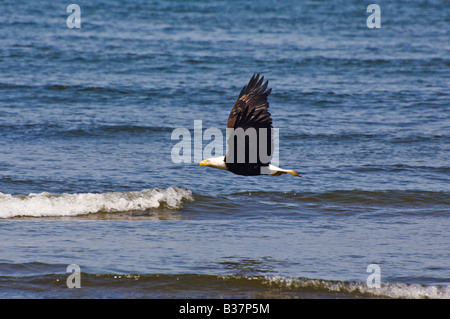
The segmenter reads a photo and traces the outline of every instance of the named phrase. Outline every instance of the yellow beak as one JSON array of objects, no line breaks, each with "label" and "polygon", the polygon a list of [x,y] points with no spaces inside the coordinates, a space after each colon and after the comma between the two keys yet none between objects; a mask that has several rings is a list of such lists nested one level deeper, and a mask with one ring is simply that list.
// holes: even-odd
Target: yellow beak
[{"label": "yellow beak", "polygon": [[204,160],[200,162],[199,165],[200,166],[207,166],[208,165],[206,160]]}]

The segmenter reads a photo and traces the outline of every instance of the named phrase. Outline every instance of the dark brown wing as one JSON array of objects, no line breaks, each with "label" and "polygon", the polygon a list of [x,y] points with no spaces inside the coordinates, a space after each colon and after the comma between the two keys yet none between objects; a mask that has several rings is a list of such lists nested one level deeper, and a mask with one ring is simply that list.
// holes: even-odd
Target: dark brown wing
[{"label": "dark brown wing", "polygon": [[272,127],[272,122],[271,115],[268,111],[269,104],[267,98],[271,92],[271,88],[266,91],[268,84],[267,80],[263,85],[264,77],[257,74],[258,75],[253,75],[247,85],[243,87],[234,106],[229,115],[227,123],[227,127],[236,129],[236,128],[241,127],[245,129],[249,127]]},{"label": "dark brown wing", "polygon": [[[243,87],[233,108],[230,113],[227,123],[227,128],[233,130],[235,134],[230,134],[228,140],[228,151],[225,160],[228,170],[237,174],[244,175],[259,175],[261,171],[261,167],[269,165],[270,159],[272,155],[273,139],[271,130],[272,126],[272,122],[271,115],[268,110],[269,104],[267,99],[272,89],[266,90],[268,85],[268,80],[263,84],[264,78],[258,74],[252,76],[247,85]],[[256,130],[256,139],[251,139],[247,136],[244,138],[239,138],[239,128],[248,133],[250,128]],[[266,145],[260,152],[260,141]],[[265,134],[261,133],[261,129],[266,129]],[[241,150],[246,150],[243,154]],[[259,154],[267,154],[267,156],[263,155]],[[255,155],[255,157],[250,156]]]}]

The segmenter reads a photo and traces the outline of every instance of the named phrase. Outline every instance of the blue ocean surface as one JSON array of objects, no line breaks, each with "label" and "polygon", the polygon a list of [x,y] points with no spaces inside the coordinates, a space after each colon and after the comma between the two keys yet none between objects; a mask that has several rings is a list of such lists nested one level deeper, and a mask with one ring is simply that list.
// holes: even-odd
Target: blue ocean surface
[{"label": "blue ocean surface", "polygon": [[[139,1],[76,1],[80,9],[80,28],[69,28],[68,1],[6,1],[0,4],[0,298],[450,298],[450,51],[449,24],[450,8],[447,1],[217,1]],[[245,176],[198,165],[212,139],[203,134],[210,127],[225,131],[227,118],[240,91],[254,73],[263,75],[272,89],[269,100],[274,127],[279,131],[279,167],[297,170],[302,176]],[[186,129],[191,139],[190,162],[175,162],[172,150],[182,137],[172,135],[176,129]],[[81,289],[68,289],[69,264],[81,267]],[[367,7],[373,2],[380,6],[380,28],[369,28]],[[194,131],[194,121],[201,121],[201,130]],[[195,134],[204,139],[195,145]]]}]

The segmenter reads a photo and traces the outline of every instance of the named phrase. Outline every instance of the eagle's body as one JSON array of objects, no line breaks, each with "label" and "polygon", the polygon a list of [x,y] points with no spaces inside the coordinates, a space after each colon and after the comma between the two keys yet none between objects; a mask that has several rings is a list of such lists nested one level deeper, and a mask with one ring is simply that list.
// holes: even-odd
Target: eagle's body
[{"label": "eagle's body", "polygon": [[282,169],[270,164],[273,150],[272,122],[271,115],[268,111],[269,104],[267,99],[272,89],[266,90],[268,85],[268,80],[263,84],[264,77],[260,77],[259,75],[253,75],[247,85],[243,87],[233,108],[230,113],[227,123],[227,128],[229,133],[228,142],[228,150],[226,156],[217,157],[206,159],[200,162],[200,166],[209,166],[220,169],[229,171],[235,174],[248,176],[268,174],[276,176],[287,173],[298,176],[301,176],[294,171]]}]

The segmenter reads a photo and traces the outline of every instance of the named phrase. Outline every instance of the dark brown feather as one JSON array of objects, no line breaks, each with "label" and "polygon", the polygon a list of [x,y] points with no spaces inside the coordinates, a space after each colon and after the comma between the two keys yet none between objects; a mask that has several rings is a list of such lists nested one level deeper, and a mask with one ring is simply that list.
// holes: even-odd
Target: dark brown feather
[{"label": "dark brown feather", "polygon": [[[254,74],[251,78],[247,85],[243,87],[233,108],[230,113],[227,123],[227,128],[235,130],[241,128],[245,131],[250,128],[255,128],[257,133],[257,151],[259,155],[260,138],[259,129],[263,128],[268,129],[267,140],[263,143],[267,143],[267,149],[271,157],[273,145],[271,130],[272,126],[271,115],[268,110],[269,106],[268,99],[271,89],[266,90],[268,85],[268,81],[264,82],[264,77],[259,74]],[[256,163],[250,161],[250,149],[256,149],[249,147],[249,140],[246,136],[245,140],[240,140],[235,136],[230,136],[228,140],[229,150],[225,158],[227,169],[236,174],[243,175],[257,175],[261,174],[261,166],[269,166],[269,162],[261,162],[258,154],[258,159]],[[238,143],[245,143],[244,147],[246,151],[244,163],[237,163],[237,157]],[[232,146],[235,152],[229,151]],[[232,143],[231,138],[234,142]]]},{"label": "dark brown feather", "polygon": [[[272,127],[272,123],[271,114],[268,112],[269,104],[267,99],[272,90],[270,89],[266,91],[268,84],[268,80],[262,85],[264,78],[262,75],[261,79],[259,74],[253,76],[252,77],[246,86],[244,86],[240,93],[236,102],[229,115],[227,122],[227,127],[235,129],[239,127],[246,128],[255,126],[249,126],[250,124],[261,123],[265,125],[261,127]],[[252,123],[246,123],[242,121],[243,118],[238,115],[246,110],[249,112],[256,109],[257,113],[258,119],[252,119]],[[236,120],[240,119],[240,121]]]}]

